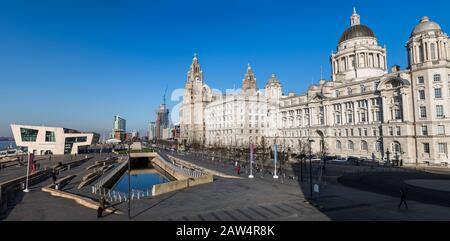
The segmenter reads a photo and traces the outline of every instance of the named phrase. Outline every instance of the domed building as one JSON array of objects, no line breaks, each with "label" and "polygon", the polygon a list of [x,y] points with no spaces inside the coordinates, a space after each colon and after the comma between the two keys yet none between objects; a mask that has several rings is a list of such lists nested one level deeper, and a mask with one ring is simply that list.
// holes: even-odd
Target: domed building
[{"label": "domed building", "polygon": [[354,10],[350,20],[351,26],[344,31],[339,40],[337,48],[337,52],[331,55],[332,69],[332,77],[333,81],[349,81],[371,77],[384,75],[387,69],[386,64],[386,49],[380,46],[379,46],[377,38],[372,29],[365,25],[361,25],[360,15]]},{"label": "domed building", "polygon": [[339,39],[336,52],[330,55],[332,73],[331,80],[320,80],[319,84],[311,86],[306,94],[283,97],[280,103],[281,126],[279,144],[295,152],[299,151],[300,143],[307,143],[307,139],[315,141],[312,147],[314,153],[346,157],[352,156],[365,159],[408,164],[439,163],[450,163],[447,147],[450,143],[450,76],[449,41],[447,35],[438,24],[425,17],[414,27],[406,46],[408,54],[408,67],[403,70],[395,64],[389,72],[387,67],[386,48],[380,46],[376,35],[370,27],[362,24],[360,16],[355,9],[350,18],[350,27],[343,32]]},{"label": "domed building", "polygon": [[388,71],[386,49],[380,45],[377,36],[371,28],[361,23],[361,18],[354,8],[350,21],[350,26],[339,36],[336,51],[331,54],[331,80],[321,79],[319,83],[311,86],[302,96],[290,92],[286,97],[282,93],[282,86],[276,75],[272,75],[266,83],[265,92],[258,90],[255,75],[249,65],[242,84],[242,91],[223,94],[213,94],[203,81],[203,76],[195,56],[188,77],[184,101],[180,113],[182,122],[181,137],[189,143],[199,139],[204,146],[217,146],[237,148],[246,148],[250,143],[261,144],[263,137],[267,145],[278,144],[280,150],[298,154],[313,140],[312,153],[319,155],[353,157],[386,163],[419,165],[425,163],[450,164],[450,156],[448,150],[450,143],[450,61],[449,38],[440,25],[424,16],[413,29],[406,43],[407,57],[407,66],[404,70],[395,65]]}]

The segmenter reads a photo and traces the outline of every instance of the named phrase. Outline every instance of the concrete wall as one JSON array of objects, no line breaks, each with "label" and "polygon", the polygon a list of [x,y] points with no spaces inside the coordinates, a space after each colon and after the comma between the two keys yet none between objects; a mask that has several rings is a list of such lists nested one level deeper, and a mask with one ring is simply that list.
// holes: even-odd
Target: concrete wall
[{"label": "concrete wall", "polygon": [[199,185],[213,182],[213,175],[207,175],[196,178],[192,178],[176,181],[160,184],[154,185],[152,189],[152,196],[156,196],[175,191],[183,189],[190,187]]},{"label": "concrete wall", "polygon": [[154,158],[151,162],[152,162],[152,165],[155,165],[159,167],[165,171],[165,172],[173,177],[177,180],[182,180],[190,178],[190,176],[184,174],[179,172],[177,172],[174,170],[168,165],[163,161],[161,161],[161,158],[158,154],[158,156]]}]

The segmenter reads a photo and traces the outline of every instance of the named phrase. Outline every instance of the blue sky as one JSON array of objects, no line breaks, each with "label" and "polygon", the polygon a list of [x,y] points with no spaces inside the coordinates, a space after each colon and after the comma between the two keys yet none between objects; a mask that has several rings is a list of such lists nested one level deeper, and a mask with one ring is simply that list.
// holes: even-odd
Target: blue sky
[{"label": "blue sky", "polygon": [[313,82],[317,82],[320,76],[320,66],[323,66],[323,76],[328,79],[330,75],[329,57],[342,33],[348,26],[352,8],[356,7],[363,23],[373,29],[381,44],[386,44],[388,49],[388,65],[398,64],[404,69],[406,64],[406,52],[404,46],[413,28],[424,14],[439,23],[446,32],[450,29],[449,2],[430,0],[425,2],[412,0],[388,1],[229,1],[99,1],[56,1],[25,1],[0,1],[0,73],[1,93],[0,136],[11,136],[9,123],[18,123],[61,126],[94,131],[104,134],[111,130],[114,115],[118,114],[127,119],[127,129],[145,130],[147,123],[155,118],[155,111],[162,99],[164,88],[168,86],[168,103],[171,108],[178,103],[169,99],[172,90],[184,87],[186,74],[194,52],[198,53],[207,84],[215,88],[224,89],[240,85],[248,63],[252,64],[260,89],[274,71],[283,84],[285,91],[302,92]]}]

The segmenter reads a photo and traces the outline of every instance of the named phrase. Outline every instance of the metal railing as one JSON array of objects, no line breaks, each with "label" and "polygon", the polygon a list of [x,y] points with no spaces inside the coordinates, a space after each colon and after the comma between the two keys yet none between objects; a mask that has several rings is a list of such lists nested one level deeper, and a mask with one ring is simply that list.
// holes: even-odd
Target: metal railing
[{"label": "metal railing", "polygon": [[[106,175],[99,180],[96,184],[96,186],[103,188],[103,187],[107,181],[111,179],[114,175],[128,164],[128,161],[124,161],[115,168],[113,169],[115,170],[111,171]],[[122,159],[122,158],[123,157],[119,158]]]},{"label": "metal railing", "polygon": [[[112,203],[116,203],[127,202],[128,200],[128,193],[118,191],[109,189],[95,185],[93,186],[92,187],[92,194],[98,195],[105,198],[108,202]],[[131,200],[137,200],[149,197],[153,196],[151,190],[147,189],[148,190],[140,190],[132,189],[131,192]]]},{"label": "metal railing", "polygon": [[195,178],[207,175],[208,174],[202,171],[191,168],[188,168],[172,160],[166,155],[160,152],[159,153],[162,162],[167,165],[172,169],[177,172],[179,172],[191,177],[195,177]]}]

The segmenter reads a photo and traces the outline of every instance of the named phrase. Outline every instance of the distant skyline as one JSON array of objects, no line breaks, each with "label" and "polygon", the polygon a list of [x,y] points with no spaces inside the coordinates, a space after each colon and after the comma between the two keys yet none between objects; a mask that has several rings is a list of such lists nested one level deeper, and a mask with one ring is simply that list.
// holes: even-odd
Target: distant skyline
[{"label": "distant skyline", "polygon": [[114,115],[119,115],[127,120],[127,131],[138,130],[144,137],[149,122],[154,121],[156,111],[163,100],[164,88],[168,85],[167,102],[170,109],[178,103],[171,100],[172,91],[184,87],[187,73],[193,54],[197,53],[207,84],[213,88],[224,90],[240,86],[249,62],[256,75],[258,87],[263,88],[268,78],[275,72],[283,84],[284,92],[303,93],[311,83],[319,83],[321,65],[324,79],[330,79],[330,52],[335,51],[338,40],[350,23],[349,18],[355,6],[361,17],[361,22],[373,29],[380,43],[387,46],[388,67],[397,64],[406,69],[406,51],[404,46],[412,30],[422,16],[427,16],[441,25],[444,31],[450,32],[449,2],[433,0],[425,2],[400,0],[396,1],[237,1],[85,1],[58,1],[54,0],[32,1],[0,1],[0,71],[1,95],[0,136],[11,136],[10,123],[66,127],[86,131],[94,131],[104,135],[109,133],[113,127]]}]

